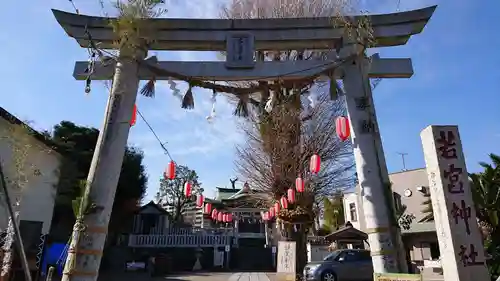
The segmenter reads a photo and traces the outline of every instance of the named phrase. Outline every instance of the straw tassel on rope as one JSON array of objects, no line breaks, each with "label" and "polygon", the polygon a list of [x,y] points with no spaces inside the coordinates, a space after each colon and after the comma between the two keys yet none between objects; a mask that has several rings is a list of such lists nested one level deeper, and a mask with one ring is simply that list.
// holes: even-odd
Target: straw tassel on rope
[{"label": "straw tassel on rope", "polygon": [[183,98],[181,107],[184,109],[194,109],[194,99],[192,91],[192,85],[190,84],[188,89],[186,93]]},{"label": "straw tassel on rope", "polygon": [[157,79],[153,78],[147,82],[142,88],[140,91],[140,94],[146,97],[154,97],[155,95],[155,86],[156,80]]},{"label": "straw tassel on rope", "polygon": [[236,116],[243,117],[247,117],[249,116],[248,103],[248,95],[239,95],[239,101],[235,109],[233,114]]},{"label": "straw tassel on rope", "polygon": [[337,100],[338,96],[342,94],[343,92],[340,86],[332,74],[331,76],[330,74],[330,83],[329,88],[330,96],[331,100]]},{"label": "straw tassel on rope", "polygon": [[[155,95],[155,88],[156,78],[154,77],[151,79],[141,88],[140,93],[142,95],[146,97],[154,97]],[[149,64],[156,65],[158,62],[158,60],[156,56],[152,56],[146,59],[145,58],[145,62]]]}]

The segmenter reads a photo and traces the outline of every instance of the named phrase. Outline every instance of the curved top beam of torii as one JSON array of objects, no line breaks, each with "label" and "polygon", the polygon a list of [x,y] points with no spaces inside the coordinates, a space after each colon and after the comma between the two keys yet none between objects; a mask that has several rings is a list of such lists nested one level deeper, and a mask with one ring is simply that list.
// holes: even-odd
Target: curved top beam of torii
[{"label": "curved top beam of torii", "polygon": [[[255,38],[255,50],[320,49],[332,49],[343,35],[343,26],[333,27],[335,18],[331,17],[315,18],[258,19],[148,19],[157,30],[153,37],[153,43],[149,46],[149,50],[173,50],[222,51],[226,49],[226,36],[228,32],[248,32],[253,34]],[[379,47],[404,45],[411,36],[421,32],[437,7],[431,6],[425,8],[403,12],[368,16],[376,44],[372,47]],[[70,37],[75,38],[81,47],[89,47],[85,27],[90,33],[94,41],[100,42],[99,47],[105,49],[115,49],[113,42],[116,38],[112,28],[109,23],[113,18],[96,17],[69,13],[58,10],[52,10],[56,19]],[[360,19],[365,16],[355,16],[354,19]]]}]

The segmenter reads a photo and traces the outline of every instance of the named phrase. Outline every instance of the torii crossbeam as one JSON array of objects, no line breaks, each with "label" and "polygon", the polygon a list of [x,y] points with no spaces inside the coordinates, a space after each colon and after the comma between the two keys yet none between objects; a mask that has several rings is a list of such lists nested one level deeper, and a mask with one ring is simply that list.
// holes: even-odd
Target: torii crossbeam
[{"label": "torii crossbeam", "polygon": [[[253,80],[257,81],[274,80],[278,78],[282,80],[293,80],[311,76],[326,70],[334,63],[327,63],[321,60],[308,60],[304,61],[276,61],[256,62],[254,68],[246,69],[229,69],[225,66],[225,62],[215,62],[211,61],[207,62],[162,61],[155,65],[157,68],[173,71],[182,75],[196,79],[211,81],[230,81]],[[377,56],[373,56],[368,74],[370,78],[410,78],[413,74],[413,70],[411,59],[381,59]],[[114,73],[115,63],[105,63],[97,62],[89,79],[96,80],[112,80]],[[80,61],[76,63],[73,75],[77,80],[86,80],[89,76],[88,69],[88,62],[84,61]],[[142,80],[148,80],[152,79],[161,80],[168,80],[172,77],[159,75],[155,74],[146,67],[140,67],[138,77]],[[341,78],[337,70],[335,78]]]}]

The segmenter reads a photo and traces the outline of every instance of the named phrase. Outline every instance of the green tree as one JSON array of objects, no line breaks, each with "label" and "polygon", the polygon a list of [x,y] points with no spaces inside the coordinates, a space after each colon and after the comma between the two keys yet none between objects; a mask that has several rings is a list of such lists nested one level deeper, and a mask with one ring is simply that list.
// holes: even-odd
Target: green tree
[{"label": "green tree", "polygon": [[324,208],[323,212],[324,226],[331,231],[335,231],[345,224],[345,220],[343,202],[343,194],[340,190],[333,196],[333,200],[325,197],[323,203],[323,208]]},{"label": "green tree", "polygon": [[[157,201],[162,203],[164,205],[171,207],[171,214],[175,223],[183,223],[183,214],[187,203],[195,199],[195,195],[203,192],[196,171],[189,169],[189,167],[181,165],[176,165],[176,177],[172,180],[166,179],[164,178],[160,179],[160,188],[157,194]],[[190,181],[192,188],[192,196],[186,198],[184,187],[186,182]]]},{"label": "green tree", "polygon": [[[52,234],[56,240],[69,239],[72,227],[74,223],[75,217],[67,214],[73,214],[72,201],[78,198],[81,194],[82,183],[86,180],[91,163],[99,132],[97,129],[77,125],[68,121],[62,121],[61,123],[54,126],[50,137],[59,149],[64,151],[65,156],[60,169],[60,180],[54,213]],[[126,230],[130,223],[132,214],[142,198],[145,192],[147,181],[147,177],[143,163],[143,155],[141,151],[129,146],[126,150],[112,212],[109,228],[109,241],[113,241],[114,235]]]},{"label": "green tree", "polygon": [[419,222],[429,222],[434,221],[434,216],[433,212],[432,201],[429,193],[426,193],[425,196],[426,198],[421,204],[423,207],[421,211],[424,216]]},{"label": "green tree", "polygon": [[480,164],[484,170],[479,173],[473,173],[469,175],[471,183],[472,194],[475,205],[477,218],[479,219],[479,225],[485,241],[485,247],[491,258],[489,262],[490,273],[495,276],[500,275],[500,228],[499,224],[500,212],[500,156],[493,154],[489,155],[492,164],[480,162]]}]

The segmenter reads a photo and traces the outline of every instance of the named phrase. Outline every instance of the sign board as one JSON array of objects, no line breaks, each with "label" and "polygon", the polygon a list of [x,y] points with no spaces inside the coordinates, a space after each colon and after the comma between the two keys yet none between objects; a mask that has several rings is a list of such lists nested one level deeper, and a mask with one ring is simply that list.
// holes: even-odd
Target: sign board
[{"label": "sign board", "polygon": [[225,251],[228,252],[230,251],[230,245],[225,245]]},{"label": "sign board", "polygon": [[254,68],[255,64],[254,56],[255,48],[254,44],[255,40],[253,33],[243,32],[229,32],[226,37],[226,60],[225,64],[226,68],[237,69],[245,69]]},{"label": "sign board", "polygon": [[277,274],[278,280],[295,280],[296,274],[296,242],[292,241],[278,241],[277,266]]},{"label": "sign board", "polygon": [[441,256],[440,258],[445,280],[473,281],[478,280],[489,280],[490,278],[485,262],[485,257],[481,234],[478,227],[475,208],[473,203],[471,190],[460,138],[457,126],[429,126],[420,133],[423,146],[434,218]]},{"label": "sign board", "polygon": [[374,281],[421,281],[423,280],[421,275],[417,274],[409,274],[389,273],[374,273]]}]

